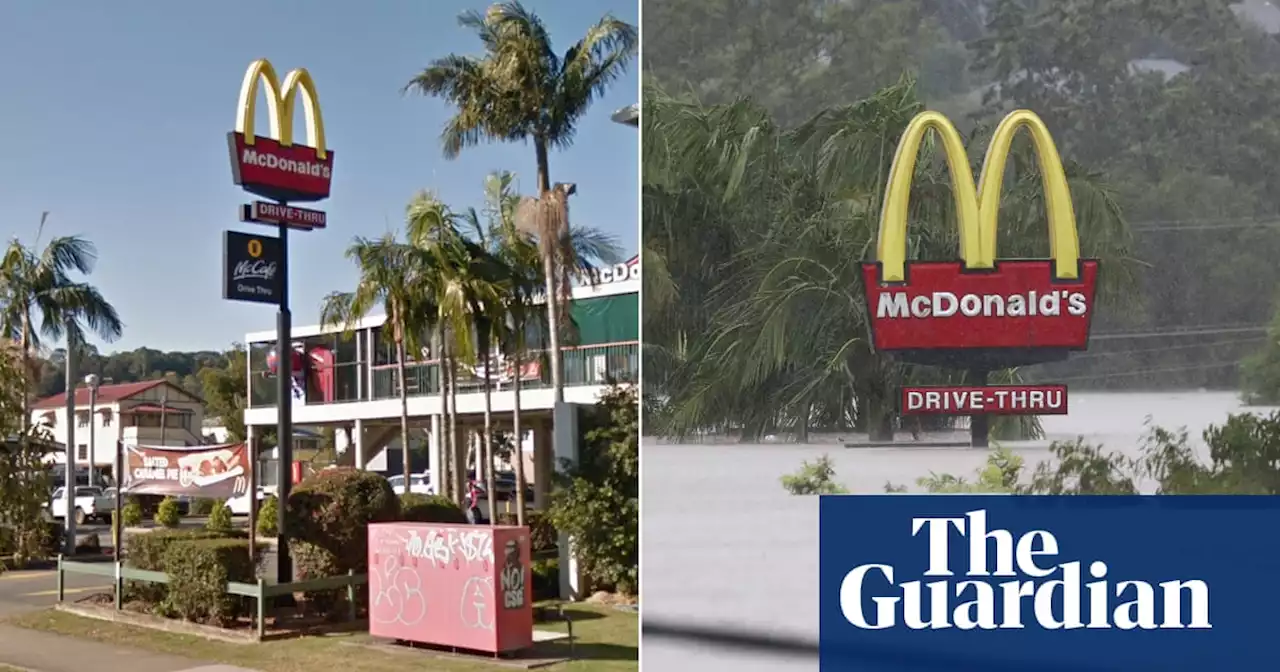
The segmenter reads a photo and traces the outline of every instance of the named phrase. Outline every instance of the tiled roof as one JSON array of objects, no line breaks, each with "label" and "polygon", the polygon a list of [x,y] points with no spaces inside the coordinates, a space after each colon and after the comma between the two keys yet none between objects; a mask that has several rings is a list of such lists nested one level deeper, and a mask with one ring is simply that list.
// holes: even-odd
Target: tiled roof
[{"label": "tiled roof", "polygon": [[[106,385],[102,385],[98,388],[97,399],[97,404],[112,404],[163,384],[167,384],[166,380],[147,381]],[[36,409],[53,409],[62,408],[66,403],[67,396],[65,392],[38,400],[31,408]],[[89,389],[84,387],[78,387],[75,392],[75,403],[77,407],[89,405]]]}]

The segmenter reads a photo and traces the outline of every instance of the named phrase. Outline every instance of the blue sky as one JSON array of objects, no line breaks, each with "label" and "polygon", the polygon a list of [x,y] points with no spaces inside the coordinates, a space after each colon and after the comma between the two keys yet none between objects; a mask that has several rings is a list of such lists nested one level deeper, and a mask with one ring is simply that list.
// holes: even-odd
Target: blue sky
[{"label": "blue sky", "polygon": [[[331,199],[312,206],[329,212],[328,230],[290,235],[293,324],[315,324],[322,295],[354,286],[356,272],[341,254],[355,235],[378,236],[389,228],[401,228],[404,204],[418,189],[430,189],[455,208],[481,204],[483,177],[497,168],[516,172],[523,193],[534,191],[533,147],[520,144],[491,144],[469,149],[452,162],[441,155],[439,133],[452,111],[439,100],[400,94],[401,87],[430,61],[450,53],[479,54],[479,39],[457,25],[456,16],[466,8],[483,9],[489,2],[383,0],[361,3],[334,0],[194,3],[77,0],[73,2],[23,2],[7,6],[0,37],[0,234],[33,242],[41,211],[51,211],[45,235],[81,234],[98,245],[100,259],[91,279],[117,308],[127,327],[122,340],[98,346],[107,352],[147,346],[163,350],[220,349],[252,332],[274,327],[274,307],[221,300],[221,231],[254,231],[256,226],[238,222],[237,205],[254,199],[232,184],[226,134],[233,128],[241,77],[252,59],[268,58],[280,73],[306,66],[317,83],[328,141],[336,156]],[[610,121],[612,111],[638,101],[638,62],[589,110],[571,149],[551,154],[552,180],[577,182],[572,221],[613,233],[628,255],[638,248],[638,131]],[[638,24],[635,0],[525,0],[547,24],[561,53],[605,13]],[[264,105],[259,104],[259,128],[265,129]]]}]

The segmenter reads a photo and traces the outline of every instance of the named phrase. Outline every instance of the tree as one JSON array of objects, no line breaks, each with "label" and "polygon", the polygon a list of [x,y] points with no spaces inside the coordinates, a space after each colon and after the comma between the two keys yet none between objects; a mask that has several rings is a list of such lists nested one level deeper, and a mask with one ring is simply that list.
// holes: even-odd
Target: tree
[{"label": "tree", "polygon": [[[52,446],[47,430],[43,426],[27,427],[27,402],[23,386],[28,378],[21,368],[25,365],[21,352],[9,342],[0,345],[0,544],[9,547],[2,550],[14,553],[16,564],[20,567],[33,559],[43,557],[52,540],[45,538],[48,533],[44,519],[52,479],[44,461]],[[0,574],[5,566],[0,562]]]},{"label": "tree", "polygon": [[[21,427],[25,430],[29,423],[29,394],[31,381],[28,375],[31,352],[42,344],[42,337],[54,340],[66,337],[68,343],[85,344],[88,331],[109,342],[122,335],[123,325],[115,309],[93,285],[73,279],[73,273],[90,274],[96,261],[96,247],[86,239],[76,236],[53,237],[39,253],[13,238],[0,259],[0,326],[5,336],[17,341],[21,347],[23,404],[24,414]],[[40,228],[41,233],[48,213],[43,213]]]},{"label": "tree", "polygon": [[198,374],[206,406],[207,416],[219,418],[228,433],[230,441],[243,441],[248,437],[244,421],[244,413],[248,406],[249,393],[248,388],[248,370],[247,353],[243,345],[235,343],[225,353],[226,366],[222,367],[209,367],[201,369]]},{"label": "tree", "polygon": [[340,326],[348,337],[354,333],[358,321],[376,307],[381,307],[385,312],[395,346],[400,405],[400,418],[403,465],[406,487],[412,472],[409,435],[406,372],[407,351],[421,352],[423,337],[428,334],[435,311],[433,277],[429,271],[431,261],[418,247],[398,241],[392,232],[379,239],[356,238],[346,251],[346,257],[357,264],[359,275],[356,288],[349,292],[334,292],[326,296],[321,307],[321,324]]},{"label": "tree", "polygon": [[445,99],[456,108],[456,113],[446,124],[441,136],[445,157],[453,159],[466,147],[485,141],[533,142],[536,160],[538,193],[529,223],[538,233],[546,285],[552,379],[556,402],[563,403],[563,375],[559,339],[567,308],[570,273],[576,265],[568,225],[567,197],[574,191],[570,184],[551,185],[548,149],[571,147],[578,123],[589,108],[627,68],[638,47],[638,31],[634,27],[607,14],[562,55],[554,50],[550,35],[539,17],[517,1],[492,5],[486,12],[468,11],[459,16],[459,25],[474,30],[486,49],[482,58],[451,54],[435,61],[410,81],[405,90]]}]

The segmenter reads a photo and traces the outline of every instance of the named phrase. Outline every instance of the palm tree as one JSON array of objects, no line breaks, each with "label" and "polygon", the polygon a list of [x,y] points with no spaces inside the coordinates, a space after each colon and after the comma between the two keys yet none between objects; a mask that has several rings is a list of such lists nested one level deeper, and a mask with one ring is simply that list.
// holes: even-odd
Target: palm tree
[{"label": "palm tree", "polygon": [[[30,353],[41,345],[41,337],[53,340],[65,338],[69,346],[86,343],[86,331],[110,342],[122,335],[123,325],[115,309],[93,285],[73,279],[72,273],[91,274],[97,259],[96,246],[80,236],[62,236],[51,239],[40,252],[25,246],[16,238],[11,241],[0,260],[0,327],[5,337],[18,341],[22,353],[23,416],[21,426],[25,434],[30,422]],[[37,244],[48,216],[47,212],[42,215],[37,237]]]},{"label": "palm tree", "polygon": [[397,241],[394,233],[389,233],[378,239],[357,237],[346,251],[346,257],[358,264],[359,276],[355,290],[350,292],[333,292],[324,298],[321,310],[321,322],[326,325],[340,325],[348,336],[355,330],[357,322],[376,307],[381,307],[387,316],[386,326],[390,328],[396,351],[397,378],[400,402],[400,421],[402,452],[406,492],[412,471],[408,419],[406,372],[407,351],[421,352],[423,335],[429,333],[435,313],[435,294],[430,273],[430,259],[417,247]]},{"label": "palm tree", "polygon": [[481,58],[451,54],[433,62],[406,85],[405,90],[443,98],[455,106],[457,113],[447,122],[441,136],[445,157],[454,159],[464,148],[487,140],[533,142],[537,167],[538,207],[528,211],[539,216],[528,220],[539,240],[547,293],[552,379],[557,403],[563,402],[563,380],[558,328],[564,325],[562,304],[568,304],[568,281],[575,266],[567,219],[567,197],[573,193],[572,185],[552,187],[549,170],[548,149],[571,147],[578,123],[589,108],[628,67],[638,47],[638,29],[607,14],[562,55],[554,50],[549,33],[539,17],[518,2],[493,4],[486,12],[468,11],[459,16],[459,24],[476,32],[486,50]]}]

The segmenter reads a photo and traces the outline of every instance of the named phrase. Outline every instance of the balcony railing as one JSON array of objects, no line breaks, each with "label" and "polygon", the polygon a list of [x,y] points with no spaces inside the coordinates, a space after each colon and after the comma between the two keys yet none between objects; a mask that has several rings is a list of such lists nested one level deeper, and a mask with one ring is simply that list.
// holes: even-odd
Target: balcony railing
[{"label": "balcony railing", "polygon": [[[639,382],[639,343],[619,343],[562,348],[566,386],[604,385],[610,378],[619,382]],[[372,372],[372,386],[363,390],[354,382],[365,369],[364,362],[336,366],[334,399],[330,403],[341,403],[398,398],[400,393],[398,370],[394,364],[375,366]],[[438,362],[408,363],[405,368],[405,382],[409,397],[438,395],[441,389],[440,368]],[[545,351],[528,354],[523,367],[522,389],[538,389],[551,387]],[[273,407],[276,400],[276,379],[257,372],[251,379],[250,407],[254,408]],[[485,385],[483,371],[477,370],[473,376],[460,372],[458,384],[460,394],[483,392]],[[503,372],[500,365],[490,372],[489,383],[493,392],[505,392],[513,388],[512,371]],[[320,400],[308,399],[308,404],[326,403]]]}]

